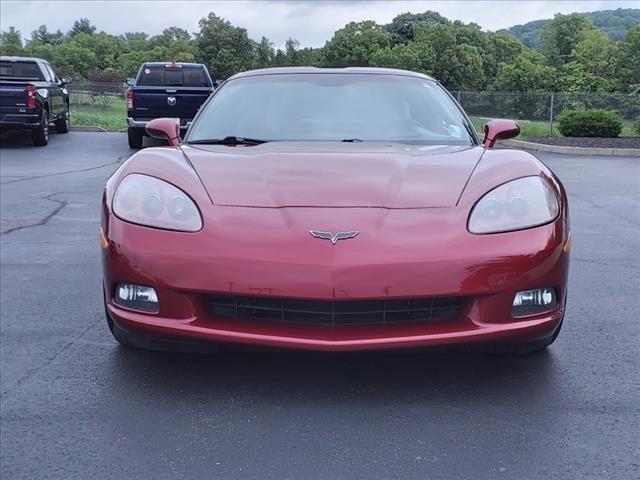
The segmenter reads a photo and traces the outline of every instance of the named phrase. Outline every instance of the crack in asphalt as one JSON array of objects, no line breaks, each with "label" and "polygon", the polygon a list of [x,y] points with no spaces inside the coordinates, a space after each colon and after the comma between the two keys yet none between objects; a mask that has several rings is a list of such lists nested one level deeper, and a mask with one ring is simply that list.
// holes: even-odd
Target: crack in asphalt
[{"label": "crack in asphalt", "polygon": [[21,385],[50,364],[79,340],[86,335],[89,331],[100,323],[102,319],[98,318],[86,328],[78,335],[59,349],[51,356],[45,359],[43,363],[27,371],[25,375],[20,378],[0,393],[1,396],[6,398],[7,394],[18,389]]},{"label": "crack in asphalt", "polygon": [[[119,164],[131,156],[127,154],[118,157],[117,160],[96,166],[82,169],[72,170],[50,174],[22,177],[4,182],[0,182],[0,185],[5,185],[20,182],[39,179],[79,173],[96,170]],[[60,192],[39,197],[51,201],[58,203],[58,206],[51,212],[41,219],[33,223],[25,225],[21,225],[1,231],[0,235],[6,235],[18,231],[45,225],[65,207],[68,205],[68,201],[52,198],[60,193]]]},{"label": "crack in asphalt", "polygon": [[40,179],[45,178],[60,176],[71,174],[80,173],[91,171],[103,168],[121,163],[125,160],[131,156],[129,155],[122,155],[115,161],[110,162],[96,166],[80,169],[66,171],[49,174],[21,177],[3,182],[0,182],[0,185],[4,185],[27,181]]},{"label": "crack in asphalt", "polygon": [[53,197],[59,194],[60,192],[54,193],[39,197],[42,199],[45,199],[59,204],[54,210],[38,221],[31,224],[23,225],[18,226],[10,228],[0,232],[0,235],[6,235],[14,232],[45,225],[54,217],[65,207],[68,205],[68,202],[64,200],[60,200]]}]

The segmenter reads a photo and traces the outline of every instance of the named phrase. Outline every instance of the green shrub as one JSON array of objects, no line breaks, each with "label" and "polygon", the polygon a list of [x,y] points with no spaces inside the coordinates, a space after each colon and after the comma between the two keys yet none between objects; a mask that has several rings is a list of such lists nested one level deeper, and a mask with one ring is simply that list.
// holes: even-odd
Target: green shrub
[{"label": "green shrub", "polygon": [[619,115],[614,111],[597,109],[587,110],[582,109],[578,110],[564,111],[559,118],[559,130],[562,135],[569,137],[593,137],[614,138],[619,136],[622,130],[623,122]]},{"label": "green shrub", "polygon": [[636,120],[634,124],[634,130],[636,135],[640,136],[640,115]]}]

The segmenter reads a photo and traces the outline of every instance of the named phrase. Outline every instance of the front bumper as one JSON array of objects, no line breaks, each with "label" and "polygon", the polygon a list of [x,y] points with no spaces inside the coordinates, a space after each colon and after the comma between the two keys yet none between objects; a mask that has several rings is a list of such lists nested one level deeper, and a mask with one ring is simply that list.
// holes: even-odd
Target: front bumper
[{"label": "front bumper", "polygon": [[[198,342],[228,342],[261,346],[333,351],[409,348],[473,343],[528,342],[550,337],[557,329],[564,315],[569,258],[566,226],[563,220],[525,231],[486,236],[463,235],[463,239],[444,241],[445,232],[434,229],[431,238],[425,238],[423,250],[397,245],[395,250],[370,243],[361,233],[359,245],[354,239],[335,246],[309,237],[309,249],[298,251],[269,241],[268,233],[259,241],[238,237],[231,244],[205,230],[194,234],[168,232],[132,225],[110,216],[103,232],[104,287],[109,315],[122,328],[148,337]],[[206,295],[220,293],[281,298],[327,300],[427,298],[455,297],[461,299],[461,307],[457,315],[444,321],[352,326],[321,326],[272,321],[248,321],[212,315],[205,301]],[[558,298],[558,308],[544,314],[515,319],[510,314],[516,291],[553,286]],[[152,286],[159,293],[160,313],[147,314],[123,308],[114,302],[113,297],[118,282]]]}]

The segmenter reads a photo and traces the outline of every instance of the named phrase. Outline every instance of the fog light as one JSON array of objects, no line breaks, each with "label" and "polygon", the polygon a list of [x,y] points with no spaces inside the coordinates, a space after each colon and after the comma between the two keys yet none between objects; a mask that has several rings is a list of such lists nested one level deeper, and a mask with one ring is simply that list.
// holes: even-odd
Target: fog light
[{"label": "fog light", "polygon": [[512,309],[512,315],[515,317],[531,315],[537,314],[553,310],[557,304],[556,294],[554,288],[542,288],[517,292],[514,298]]},{"label": "fog light", "polygon": [[157,295],[154,289],[150,287],[122,283],[117,285],[115,302],[124,307],[151,313],[156,313],[159,311],[159,307]]}]

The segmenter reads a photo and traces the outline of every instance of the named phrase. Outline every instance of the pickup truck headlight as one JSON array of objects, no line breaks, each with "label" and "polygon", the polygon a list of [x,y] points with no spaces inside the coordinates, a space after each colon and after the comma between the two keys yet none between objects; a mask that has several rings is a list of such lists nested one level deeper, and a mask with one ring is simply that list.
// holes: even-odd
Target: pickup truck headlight
[{"label": "pickup truck headlight", "polygon": [[495,188],[483,196],[473,207],[468,220],[468,229],[470,233],[476,234],[499,233],[530,228],[548,223],[555,219],[559,211],[559,205],[558,200],[554,192],[545,180],[537,176],[530,176],[511,181]]},{"label": "pickup truck headlight", "polygon": [[128,222],[158,228],[178,231],[193,232],[199,231],[203,226],[201,214],[194,202],[186,193],[174,186],[162,180],[150,176],[139,174],[129,174],[119,185],[116,191],[113,202],[113,210],[116,216]]}]

